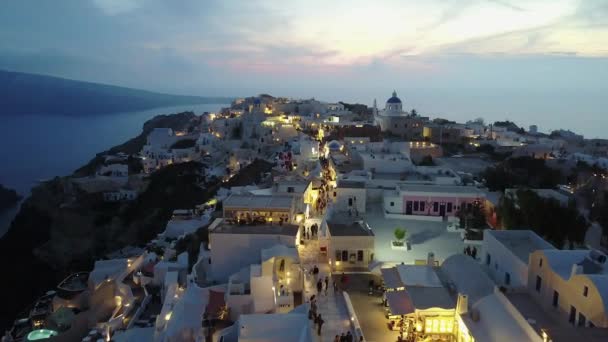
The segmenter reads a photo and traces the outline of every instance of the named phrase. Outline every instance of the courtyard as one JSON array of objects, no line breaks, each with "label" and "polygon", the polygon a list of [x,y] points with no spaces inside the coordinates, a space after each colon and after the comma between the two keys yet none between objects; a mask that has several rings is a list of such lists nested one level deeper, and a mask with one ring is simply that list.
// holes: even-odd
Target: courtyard
[{"label": "courtyard", "polygon": [[[415,220],[389,219],[385,218],[380,203],[371,203],[366,212],[365,220],[372,229],[375,235],[375,260],[383,262],[407,263],[412,264],[416,260],[426,260],[429,252],[435,253],[435,259],[441,262],[451,255],[463,253],[465,245],[461,238],[459,233],[451,233],[447,231],[445,222],[439,222]],[[411,246],[411,250],[392,250],[390,241],[395,240],[394,233],[395,228],[404,228],[407,232],[406,239],[409,239]]]}]

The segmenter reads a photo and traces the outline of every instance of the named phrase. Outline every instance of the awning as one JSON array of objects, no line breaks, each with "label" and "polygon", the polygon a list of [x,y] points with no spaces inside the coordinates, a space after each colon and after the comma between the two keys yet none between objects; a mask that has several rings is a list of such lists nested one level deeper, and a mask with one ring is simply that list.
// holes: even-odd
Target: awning
[{"label": "awning", "polygon": [[404,287],[404,285],[402,281],[396,268],[394,267],[390,267],[392,268],[382,268],[381,270],[381,274],[384,281],[384,284],[387,289],[392,289]]},{"label": "awning", "polygon": [[416,312],[413,304],[411,298],[406,290],[397,291],[389,292],[385,293],[388,304],[392,315],[406,315]]}]

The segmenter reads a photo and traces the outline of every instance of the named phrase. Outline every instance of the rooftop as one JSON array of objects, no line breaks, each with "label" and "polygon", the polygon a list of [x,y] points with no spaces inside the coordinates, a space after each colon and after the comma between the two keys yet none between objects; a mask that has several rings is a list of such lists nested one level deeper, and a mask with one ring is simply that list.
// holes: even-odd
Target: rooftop
[{"label": "rooftop", "polygon": [[299,228],[297,225],[287,224],[281,224],[283,225],[275,224],[251,225],[234,225],[222,223],[213,228],[210,227],[210,233],[217,234],[262,234],[275,235],[296,236]]},{"label": "rooftop", "polygon": [[339,180],[338,179],[337,186],[339,188],[365,188],[365,182],[361,181],[340,180]]},{"label": "rooftop", "polygon": [[536,250],[555,249],[552,245],[544,240],[531,230],[502,230],[498,231],[494,230],[487,230],[486,233],[491,235],[515,255],[524,263],[528,265],[529,255]]},{"label": "rooftop", "polygon": [[358,222],[347,223],[327,222],[328,228],[331,236],[374,236],[373,231],[367,227],[364,223],[357,221]]},{"label": "rooftop", "polygon": [[398,188],[402,191],[412,192],[433,193],[446,193],[466,195],[474,195],[481,198],[485,197],[485,193],[477,187],[471,186],[444,185],[431,185],[409,184],[400,184]]},{"label": "rooftop", "polygon": [[463,254],[455,254],[446,259],[442,264],[439,270],[441,276],[445,276],[448,288],[455,293],[460,293],[468,295],[470,305],[493,292],[495,284],[481,267],[480,264],[470,257]]},{"label": "rooftop", "polygon": [[586,342],[604,341],[608,341],[608,329],[590,328],[585,328],[575,327],[569,324],[565,324],[558,315],[554,315],[543,310],[529,294],[525,293],[507,293],[506,296],[510,302],[524,318],[530,322],[535,322],[530,324],[537,333],[541,333],[541,328],[547,331],[549,336],[553,342],[560,342],[582,340]]},{"label": "rooftop", "polygon": [[286,209],[290,209],[294,200],[293,196],[281,195],[232,195],[225,199],[222,207],[226,208],[228,207],[237,208],[265,208]]},{"label": "rooftop", "polygon": [[431,308],[436,308],[451,309],[455,308],[455,302],[444,287],[439,287],[411,286],[407,286],[406,289],[410,296],[413,304],[416,309],[423,310]]},{"label": "rooftop", "polygon": [[310,322],[306,314],[287,313],[289,314],[249,314],[241,315],[236,323],[239,330],[238,337],[238,341],[242,342],[263,341],[269,342],[296,341],[303,341],[312,340],[311,335]]},{"label": "rooftop", "polygon": [[402,283],[409,288],[410,286],[431,287],[443,287],[443,286],[435,271],[432,266],[424,265],[410,265],[403,264],[395,266],[396,268]]}]

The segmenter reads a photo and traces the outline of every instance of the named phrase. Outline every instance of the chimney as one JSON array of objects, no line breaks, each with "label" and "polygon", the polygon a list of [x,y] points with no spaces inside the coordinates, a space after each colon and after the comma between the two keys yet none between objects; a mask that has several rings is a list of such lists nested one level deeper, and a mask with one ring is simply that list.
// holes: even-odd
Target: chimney
[{"label": "chimney", "polygon": [[578,274],[582,274],[583,272],[583,268],[582,266],[577,264],[573,264],[572,267],[570,278]]},{"label": "chimney", "polygon": [[459,293],[458,295],[456,308],[457,314],[462,315],[467,314],[468,312],[468,295]]},{"label": "chimney", "polygon": [[435,266],[435,259],[434,254],[433,252],[429,252],[427,258],[427,265],[433,267]]}]

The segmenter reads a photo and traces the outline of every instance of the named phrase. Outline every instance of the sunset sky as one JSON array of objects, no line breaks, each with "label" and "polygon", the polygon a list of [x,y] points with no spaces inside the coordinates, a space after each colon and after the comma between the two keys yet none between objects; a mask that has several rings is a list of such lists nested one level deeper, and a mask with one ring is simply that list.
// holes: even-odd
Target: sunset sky
[{"label": "sunset sky", "polygon": [[352,101],[370,104],[375,97],[382,104],[394,88],[404,100],[406,107],[416,107],[421,112],[459,120],[466,117],[509,118],[527,124],[538,122],[542,129],[571,128],[591,136],[608,136],[597,124],[608,125],[608,0],[447,0],[301,1],[261,0],[231,1],[89,0],[27,1],[3,1],[0,5],[0,69],[30,72],[180,94],[243,96],[266,92],[278,95]]}]

